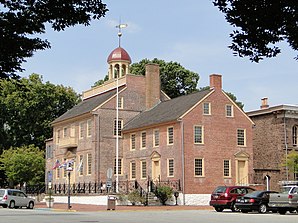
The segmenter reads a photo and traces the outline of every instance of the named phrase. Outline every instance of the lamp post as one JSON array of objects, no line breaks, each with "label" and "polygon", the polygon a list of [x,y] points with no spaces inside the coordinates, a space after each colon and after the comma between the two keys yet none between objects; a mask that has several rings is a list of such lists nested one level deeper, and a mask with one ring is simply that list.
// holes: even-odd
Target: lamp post
[{"label": "lamp post", "polygon": [[68,170],[68,210],[72,209],[71,208],[70,201],[70,170]]}]

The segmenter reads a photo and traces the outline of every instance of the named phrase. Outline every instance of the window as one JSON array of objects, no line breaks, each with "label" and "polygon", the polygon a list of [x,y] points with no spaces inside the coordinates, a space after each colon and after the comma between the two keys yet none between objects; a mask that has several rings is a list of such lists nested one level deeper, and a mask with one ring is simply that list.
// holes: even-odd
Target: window
[{"label": "window", "polygon": [[87,174],[90,175],[91,175],[92,171],[92,154],[88,153],[90,154],[87,154]]},{"label": "window", "polygon": [[159,145],[159,130],[157,129],[154,130],[153,139],[154,147],[158,147]]},{"label": "window", "polygon": [[118,97],[118,107],[119,109],[123,109],[123,97]]},{"label": "window", "polygon": [[146,161],[141,161],[141,177],[142,179],[146,179],[147,175],[147,165]]},{"label": "window", "polygon": [[47,145],[46,148],[46,159],[53,158],[53,149],[52,145]]},{"label": "window", "polygon": [[80,123],[79,128],[79,138],[83,138],[84,130],[84,124],[82,123]]},{"label": "window", "polygon": [[57,131],[56,139],[57,137],[57,143],[61,142],[60,141],[60,132],[61,132],[59,128]]},{"label": "window", "polygon": [[130,173],[131,179],[135,179],[136,177],[136,164],[134,161],[130,163]]},{"label": "window", "polygon": [[194,126],[194,143],[197,144],[203,144],[203,126]]},{"label": "window", "polygon": [[174,175],[174,159],[168,159],[168,177],[173,177]]},{"label": "window", "polygon": [[202,158],[196,158],[194,161],[194,168],[195,176],[198,177],[203,177],[204,175],[204,163]]},{"label": "window", "polygon": [[141,148],[144,148],[142,149],[146,148],[146,132],[141,132]]},{"label": "window", "polygon": [[[122,159],[121,158],[119,159],[118,160],[118,175],[122,175]],[[117,171],[116,165],[116,161],[117,159],[115,159],[114,162],[114,175],[116,175]]]},{"label": "window", "polygon": [[206,102],[207,103],[203,103],[203,114],[206,115],[210,115],[211,113],[210,103]]},{"label": "window", "polygon": [[130,146],[131,150],[135,150],[136,148],[136,135],[135,134],[131,134],[131,138],[130,143],[131,141],[131,148]]},{"label": "window", "polygon": [[233,117],[233,106],[231,105],[226,105],[226,117]]},{"label": "window", "polygon": [[60,168],[58,168],[60,167],[56,168],[56,178],[59,179],[60,177]]},{"label": "window", "polygon": [[79,164],[78,171],[80,176],[82,176],[84,173],[83,156],[84,155],[80,155],[79,158]]},{"label": "window", "polygon": [[66,167],[68,166],[64,165],[68,162],[67,161],[65,157],[62,167],[63,166],[62,170],[63,172],[63,177],[66,178],[67,176],[67,172]]},{"label": "window", "polygon": [[224,177],[231,177],[230,160],[224,160],[223,165],[223,173]]},{"label": "window", "polygon": [[293,126],[292,130],[293,142],[293,146],[297,146],[297,132],[298,126]]},{"label": "window", "polygon": [[92,126],[92,122],[93,121],[89,120],[87,122],[87,137],[90,137],[91,136]]},{"label": "window", "polygon": [[167,140],[167,144],[169,145],[173,144],[174,135],[173,128],[174,127],[169,127],[168,130],[167,134],[168,133],[167,137],[168,135]]},{"label": "window", "polygon": [[119,136],[123,135],[122,134],[122,129],[123,121],[122,120],[118,120],[118,123],[119,124],[117,125],[117,121],[115,118],[114,123],[114,136],[116,136],[117,134],[117,127],[118,126],[118,135]]},{"label": "window", "polygon": [[66,138],[67,136],[67,127],[63,128],[63,138]]},{"label": "window", "polygon": [[246,141],[245,137],[246,139],[245,133],[245,129],[237,129],[237,145],[240,146],[246,146]]}]

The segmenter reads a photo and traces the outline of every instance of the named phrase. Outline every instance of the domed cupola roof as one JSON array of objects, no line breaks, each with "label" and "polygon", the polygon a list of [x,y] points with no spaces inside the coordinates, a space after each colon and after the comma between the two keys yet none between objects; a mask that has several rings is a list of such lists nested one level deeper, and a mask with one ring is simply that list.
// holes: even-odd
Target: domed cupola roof
[{"label": "domed cupola roof", "polygon": [[116,61],[125,61],[129,62],[129,64],[131,63],[131,59],[128,53],[127,52],[127,51],[120,47],[119,47],[115,49],[110,53],[110,55],[108,57],[107,61],[108,63]]}]

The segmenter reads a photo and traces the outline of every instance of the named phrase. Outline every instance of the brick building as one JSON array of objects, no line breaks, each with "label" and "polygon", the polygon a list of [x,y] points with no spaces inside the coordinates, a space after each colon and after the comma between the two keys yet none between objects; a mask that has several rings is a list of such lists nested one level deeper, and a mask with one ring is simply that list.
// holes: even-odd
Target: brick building
[{"label": "brick building", "polygon": [[284,165],[286,155],[293,150],[298,151],[297,143],[298,117],[298,106],[292,105],[281,105],[269,107],[267,98],[263,98],[261,107],[258,110],[247,112],[247,115],[252,119],[255,124],[253,131],[254,164],[253,164],[255,173],[254,180],[256,183],[265,184],[270,181],[270,188],[274,190],[278,190],[282,181],[289,181],[298,180],[297,176]]},{"label": "brick building", "polygon": [[[114,174],[112,178],[119,177],[119,181],[136,182],[146,189],[148,179],[157,182],[180,182],[182,204],[198,204],[197,200],[203,198],[203,203],[208,203],[210,193],[219,185],[253,184],[253,163],[252,130],[253,122],[225,93],[222,89],[222,76],[217,74],[210,75],[210,89],[172,99],[160,90],[159,66],[152,64],[146,65],[146,76],[129,74],[129,66],[131,60],[127,52],[119,46],[108,56],[109,71],[108,75],[109,79],[102,85],[91,89],[83,93],[83,101],[58,118],[53,123],[53,138],[46,142],[47,153],[46,168],[46,182],[51,181],[53,185],[67,183],[67,172],[65,168],[57,168],[53,170],[53,166],[58,160],[60,164],[70,160],[74,161],[70,179],[70,183],[97,182],[107,180],[107,169],[112,168]],[[118,174],[115,173],[118,165]]]}]

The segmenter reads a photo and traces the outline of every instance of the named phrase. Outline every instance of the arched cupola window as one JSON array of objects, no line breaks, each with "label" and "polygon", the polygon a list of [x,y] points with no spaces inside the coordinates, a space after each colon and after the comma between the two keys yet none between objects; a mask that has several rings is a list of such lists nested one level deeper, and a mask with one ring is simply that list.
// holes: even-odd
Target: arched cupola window
[{"label": "arched cupola window", "polygon": [[114,67],[114,78],[118,78],[120,74],[120,69],[119,64],[116,64]]}]

